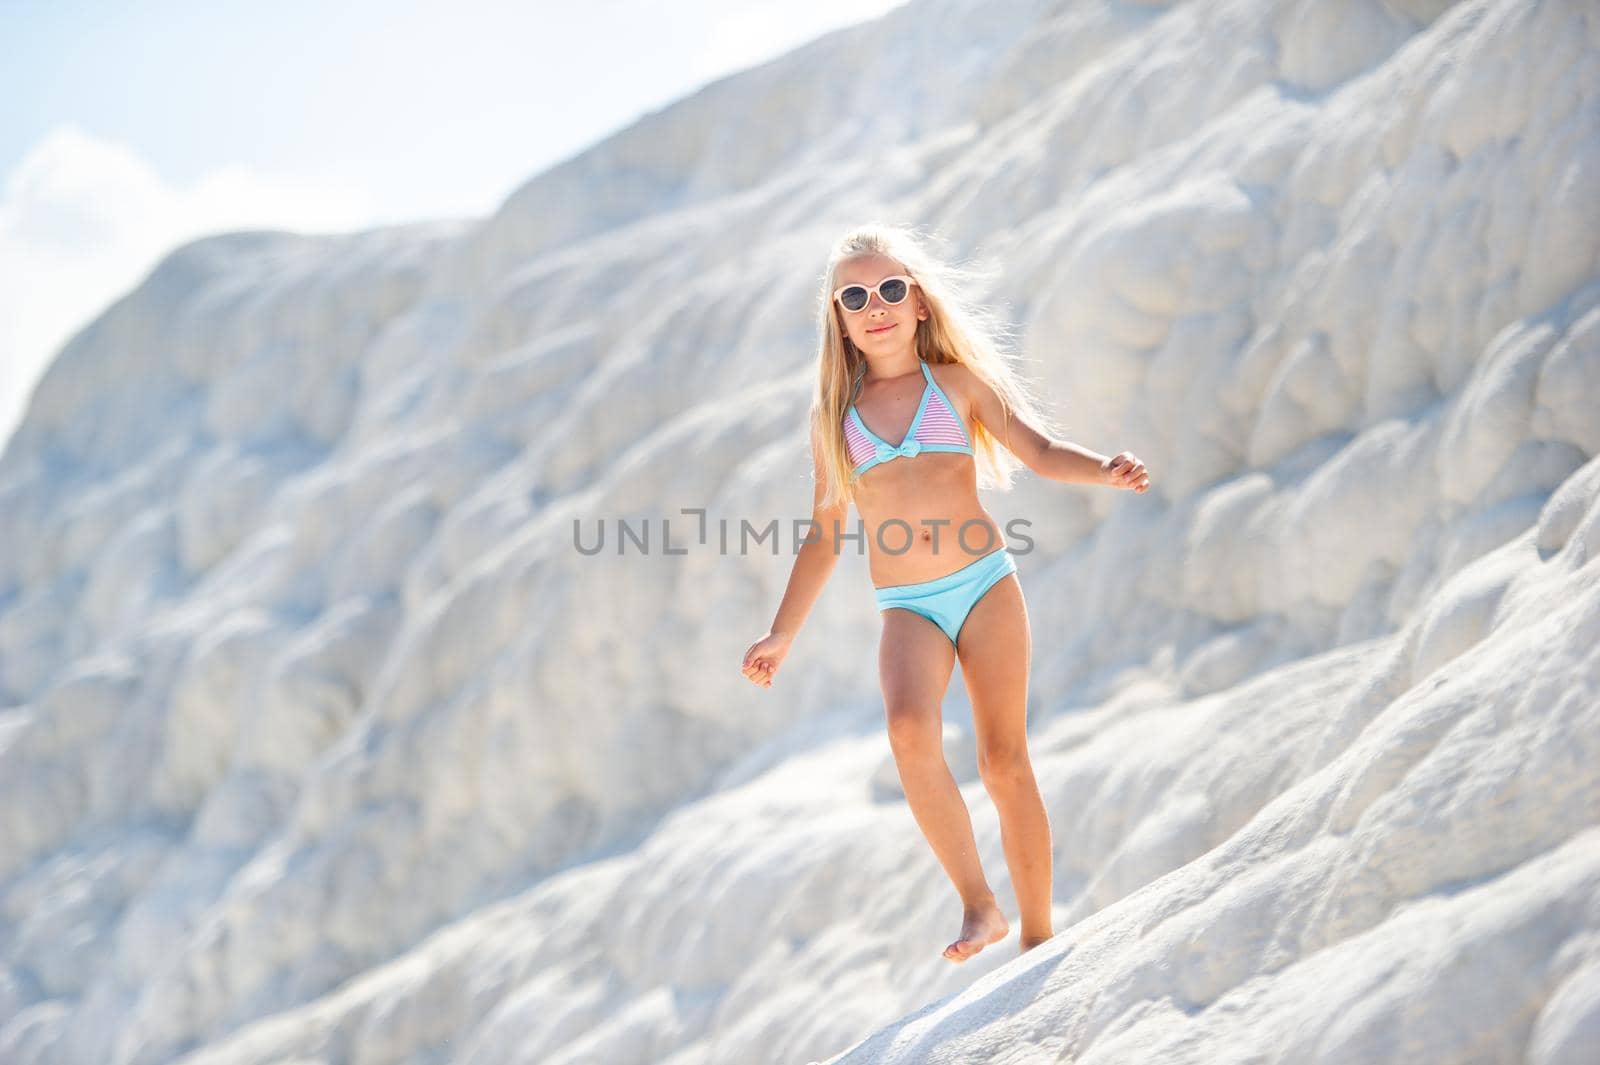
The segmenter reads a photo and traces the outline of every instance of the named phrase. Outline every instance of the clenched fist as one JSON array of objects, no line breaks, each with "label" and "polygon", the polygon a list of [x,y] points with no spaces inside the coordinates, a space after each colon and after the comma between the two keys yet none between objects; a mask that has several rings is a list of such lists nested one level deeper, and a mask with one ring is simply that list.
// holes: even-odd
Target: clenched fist
[{"label": "clenched fist", "polygon": [[742,669],[743,674],[756,685],[770,688],[780,665],[790,649],[792,637],[785,633],[769,632],[752,644],[745,654]]},{"label": "clenched fist", "polygon": [[1101,464],[1102,483],[1114,488],[1126,488],[1142,494],[1147,491],[1150,483],[1148,474],[1144,465],[1132,452],[1123,451]]}]

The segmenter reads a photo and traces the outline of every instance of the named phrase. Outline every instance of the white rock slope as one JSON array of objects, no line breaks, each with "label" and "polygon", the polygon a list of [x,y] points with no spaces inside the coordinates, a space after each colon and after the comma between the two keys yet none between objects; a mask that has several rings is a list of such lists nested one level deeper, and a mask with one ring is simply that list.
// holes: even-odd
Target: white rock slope
[{"label": "white rock slope", "polygon": [[[1589,1062],[1600,1039],[1600,10],[1585,0],[1244,0],[1179,3],[942,2],[910,5],[708,87],[540,176],[481,224],[420,224],[334,238],[234,232],[183,246],[60,351],[0,464],[0,1061],[21,1065],[840,1062]],[[793,541],[721,553],[717,525],[804,518],[812,501],[804,442],[817,278],[830,239],[875,216],[922,222],[999,268],[991,289],[1073,441],[1145,459],[1156,489],[1142,497],[1026,478],[990,510],[1030,521],[1037,549],[1019,556],[1035,636],[1031,739],[1054,830],[1058,936],[1018,960],[1013,937],[958,968],[940,959],[960,909],[898,793],[877,704],[874,613],[863,559],[846,558],[773,690],[749,687],[736,661],[777,605]],[[998,894],[1011,892],[958,683],[947,707],[949,745]],[[649,528],[651,551],[615,553],[620,518]],[[573,524],[610,536],[600,556],[575,549]]]}]

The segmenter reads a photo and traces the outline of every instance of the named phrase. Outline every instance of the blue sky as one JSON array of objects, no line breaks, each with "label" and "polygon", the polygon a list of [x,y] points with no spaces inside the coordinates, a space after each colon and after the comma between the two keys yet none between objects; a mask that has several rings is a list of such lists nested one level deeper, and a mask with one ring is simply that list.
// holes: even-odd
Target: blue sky
[{"label": "blue sky", "polygon": [[0,254],[0,440],[7,439],[44,364],[72,332],[132,285],[173,245],[207,232],[260,225],[323,232],[420,219],[485,215],[530,176],[715,78],[768,60],[840,26],[874,18],[898,4],[892,0],[785,2],[781,0],[585,0],[579,3],[453,3],[151,0],[144,2],[0,0]]}]

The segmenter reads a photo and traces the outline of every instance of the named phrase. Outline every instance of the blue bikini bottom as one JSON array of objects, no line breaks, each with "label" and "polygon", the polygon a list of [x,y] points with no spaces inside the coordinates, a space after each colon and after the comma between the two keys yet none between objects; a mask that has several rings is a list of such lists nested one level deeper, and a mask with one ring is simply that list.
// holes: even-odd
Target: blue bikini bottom
[{"label": "blue bikini bottom", "polygon": [[960,629],[973,606],[991,586],[1009,574],[1018,572],[1014,560],[1007,548],[1002,547],[947,575],[926,582],[876,588],[875,596],[880,612],[893,608],[907,609],[931,620],[956,644]]}]

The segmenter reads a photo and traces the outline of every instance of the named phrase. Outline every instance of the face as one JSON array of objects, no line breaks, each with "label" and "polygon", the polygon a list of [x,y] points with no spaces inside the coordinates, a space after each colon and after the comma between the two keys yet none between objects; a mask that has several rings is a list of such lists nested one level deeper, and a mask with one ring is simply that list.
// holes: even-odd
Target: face
[{"label": "face", "polygon": [[[858,312],[848,312],[836,298],[832,301],[833,310],[847,336],[864,353],[891,352],[914,344],[917,321],[927,319],[928,312],[919,287],[913,284],[906,299],[895,305],[884,303],[880,293],[873,290],[866,306]],[[893,259],[874,252],[842,260],[835,273],[834,289],[849,284],[859,283],[870,288],[886,277],[907,275],[905,267]]]}]

